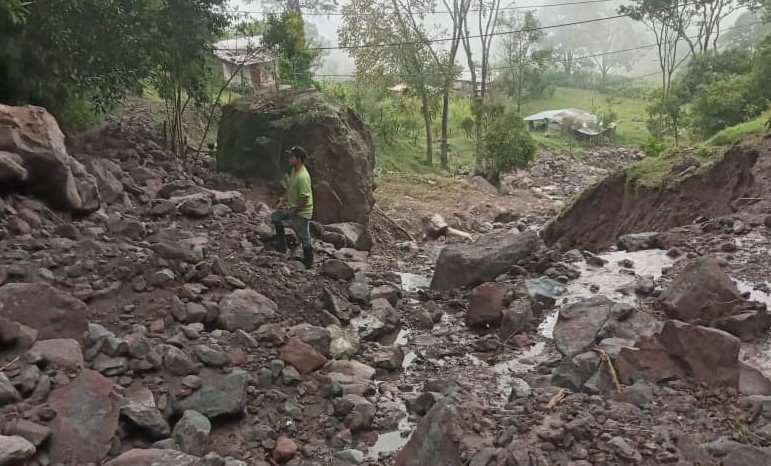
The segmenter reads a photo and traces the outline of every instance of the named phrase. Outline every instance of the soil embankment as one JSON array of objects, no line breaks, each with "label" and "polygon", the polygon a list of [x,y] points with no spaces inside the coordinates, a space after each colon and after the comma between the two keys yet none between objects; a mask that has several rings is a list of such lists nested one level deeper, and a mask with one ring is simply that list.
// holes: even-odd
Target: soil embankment
[{"label": "soil embankment", "polygon": [[637,232],[668,229],[690,223],[702,216],[718,217],[740,213],[752,216],[768,212],[769,201],[765,195],[770,189],[769,175],[771,167],[771,138],[759,136],[750,139],[729,149],[718,162],[705,171],[693,175],[679,182],[655,188],[639,188],[630,180],[629,169],[613,175],[581,194],[577,200],[544,229],[544,239],[549,246],[558,243],[566,247],[577,246],[595,252],[605,249],[614,243],[619,236]]}]

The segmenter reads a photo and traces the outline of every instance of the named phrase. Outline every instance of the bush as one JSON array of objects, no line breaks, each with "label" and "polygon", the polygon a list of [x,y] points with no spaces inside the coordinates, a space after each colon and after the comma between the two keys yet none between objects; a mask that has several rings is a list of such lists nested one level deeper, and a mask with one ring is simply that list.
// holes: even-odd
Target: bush
[{"label": "bush", "polygon": [[487,170],[492,174],[493,181],[496,186],[500,186],[500,174],[513,170],[527,168],[536,153],[537,147],[524,122],[515,112],[507,111],[499,117],[492,120],[487,132],[484,136],[483,145]]},{"label": "bush", "polygon": [[668,149],[668,145],[660,139],[654,138],[649,138],[645,143],[641,144],[640,148],[644,153],[646,157],[658,157]]},{"label": "bush", "polygon": [[703,136],[708,137],[725,128],[742,123],[762,112],[764,108],[757,105],[752,97],[753,92],[751,75],[739,75],[711,81],[711,83],[701,86],[700,91],[691,104],[692,124],[694,130]]}]

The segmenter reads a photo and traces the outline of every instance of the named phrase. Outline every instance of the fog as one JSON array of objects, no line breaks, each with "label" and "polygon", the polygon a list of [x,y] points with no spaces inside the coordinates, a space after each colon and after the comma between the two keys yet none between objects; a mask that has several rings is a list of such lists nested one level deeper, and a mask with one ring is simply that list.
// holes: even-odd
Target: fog
[{"label": "fog", "polygon": [[[655,52],[655,38],[642,24],[625,17],[597,21],[597,19],[617,16],[619,6],[630,2],[626,0],[591,0],[594,2],[575,5],[563,5],[576,0],[523,0],[518,4],[508,0],[502,0],[501,5],[501,14],[509,14],[515,11],[532,10],[546,29],[547,38],[545,43],[555,48],[562,44],[573,44],[579,41],[594,41],[596,46],[589,54],[608,53],[614,59],[622,59],[626,54],[629,65],[619,66],[613,73],[635,77],[658,78],[659,67]],[[306,29],[314,29],[323,46],[334,47],[338,45],[337,30],[343,23],[343,18],[339,11],[348,1],[341,0],[335,12],[328,14],[303,11],[303,17],[308,25]],[[355,72],[354,62],[344,50],[326,50],[317,73],[319,79],[345,79]],[[230,0],[230,6],[244,17],[256,19],[264,18],[264,12],[270,10],[271,4],[264,4],[259,0]],[[437,2],[437,13],[427,15],[426,20],[431,29],[450,31],[452,23],[441,2]],[[457,63],[466,69],[466,58],[461,48],[458,54]],[[499,46],[497,39],[493,44],[491,59],[495,64]],[[593,21],[589,23],[550,28],[556,25],[583,21]],[[725,22],[725,26],[731,26],[739,11]],[[448,37],[449,33],[437,33],[437,37]],[[574,54],[579,58],[587,52],[579,51]],[[616,53],[628,49],[635,49],[623,54]],[[475,18],[478,13],[470,12]],[[478,59],[479,49],[475,53]],[[597,45],[596,41],[605,42]]]}]

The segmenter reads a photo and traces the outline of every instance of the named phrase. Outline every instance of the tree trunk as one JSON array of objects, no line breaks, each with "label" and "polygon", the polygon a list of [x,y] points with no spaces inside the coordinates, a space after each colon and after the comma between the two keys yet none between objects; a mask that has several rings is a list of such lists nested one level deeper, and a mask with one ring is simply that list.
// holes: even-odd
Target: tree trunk
[{"label": "tree trunk", "polygon": [[449,114],[449,103],[450,85],[446,84],[444,90],[441,129],[441,150],[440,161],[442,169],[446,169],[448,165],[448,142],[449,130],[448,126]]},{"label": "tree trunk", "polygon": [[421,97],[422,104],[421,109],[423,114],[426,137],[426,162],[429,166],[433,166],[433,138],[431,124],[431,119],[428,99],[423,90]]}]

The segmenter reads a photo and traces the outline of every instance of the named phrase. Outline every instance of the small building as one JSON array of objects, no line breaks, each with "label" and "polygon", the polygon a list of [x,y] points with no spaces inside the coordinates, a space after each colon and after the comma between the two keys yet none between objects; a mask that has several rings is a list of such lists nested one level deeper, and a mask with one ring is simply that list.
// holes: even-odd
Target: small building
[{"label": "small building", "polygon": [[232,79],[230,87],[236,89],[250,89],[255,93],[268,90],[275,90],[276,86],[275,80],[277,71],[275,61],[271,55],[262,45],[262,38],[257,36],[225,40],[218,42],[214,45],[214,56],[221,67],[225,81]]},{"label": "small building", "polygon": [[607,127],[601,127],[598,118],[594,115],[579,109],[569,108],[570,109],[549,110],[525,117],[523,120],[527,122],[529,131],[534,132],[553,132],[565,134],[566,133],[570,134],[579,140],[588,141],[594,143],[607,139],[612,140],[615,136],[615,131],[616,125],[612,124]]},{"label": "small building", "polygon": [[[459,76],[453,83],[453,90],[466,97],[473,97],[474,93],[474,81],[470,69],[464,69]],[[476,68],[475,72],[476,74],[476,84],[477,92],[481,92],[482,84],[482,68]],[[491,71],[486,75],[487,89],[490,89],[493,80]]]}]

